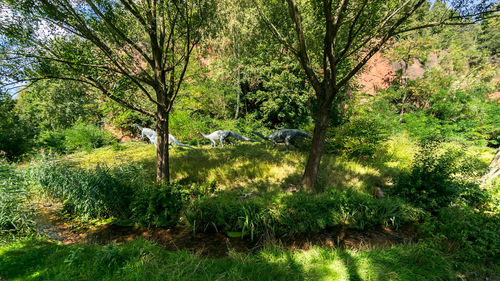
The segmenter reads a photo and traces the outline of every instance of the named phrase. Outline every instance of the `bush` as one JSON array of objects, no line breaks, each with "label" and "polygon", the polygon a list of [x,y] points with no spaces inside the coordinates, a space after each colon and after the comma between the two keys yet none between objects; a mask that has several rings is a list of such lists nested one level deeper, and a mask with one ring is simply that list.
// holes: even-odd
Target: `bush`
[{"label": "bush", "polygon": [[112,144],[116,142],[115,138],[111,133],[91,124],[86,125],[82,124],[77,124],[72,127],[61,131],[44,131],[39,135],[38,142],[38,146],[49,149],[58,153],[66,153],[81,150],[89,151],[93,149]]},{"label": "bush", "polygon": [[140,225],[170,227],[176,225],[179,219],[182,206],[182,196],[181,192],[182,186],[176,185],[162,185],[157,187],[142,189],[135,194],[130,206],[132,216],[131,217],[132,221]]},{"label": "bush", "polygon": [[344,124],[334,130],[328,132],[325,147],[326,151],[337,153],[344,153],[350,156],[357,157],[367,157],[371,158],[380,147],[382,142],[388,139],[389,135],[389,131],[384,124],[375,118],[361,117],[359,118],[354,118],[347,123]]},{"label": "bush", "polygon": [[479,186],[464,175],[463,166],[459,163],[462,157],[462,153],[456,150],[448,150],[443,153],[439,153],[439,148],[438,143],[426,143],[415,157],[415,161],[409,171],[400,173],[395,179],[395,186],[389,191],[393,194],[399,196],[417,206],[430,211],[435,211],[461,199],[465,202],[474,205],[479,205],[485,198],[479,190]]},{"label": "bush", "polygon": [[33,137],[34,132],[19,116],[15,109],[16,101],[12,99],[9,95],[0,91],[0,158],[4,155],[11,160],[21,156],[29,151],[32,145],[31,141]]},{"label": "bush", "polygon": [[63,201],[65,210],[85,218],[99,218],[116,217],[128,220],[138,225],[170,227],[175,225],[178,221],[181,210],[185,202],[194,198],[203,198],[215,191],[215,182],[202,185],[183,186],[178,184],[166,185],[158,185],[138,176],[140,168],[133,165],[120,167],[113,170],[105,167],[99,166],[92,170],[87,170],[60,165],[53,162],[43,162],[37,166],[32,168],[29,175],[40,187],[43,193]]},{"label": "bush", "polygon": [[111,144],[115,142],[115,138],[110,132],[102,130],[102,129],[94,125],[89,125],[77,124],[72,127],[63,131],[63,135],[65,136],[64,145],[66,151],[69,152],[76,150],[87,150],[87,151],[107,145]]},{"label": "bush", "polygon": [[33,233],[34,229],[33,212],[27,205],[29,196],[29,192],[22,184],[22,179],[16,172],[13,167],[5,163],[0,162],[0,241],[13,236],[17,237],[27,235]]},{"label": "bush", "polygon": [[318,194],[296,193],[283,195],[277,198],[265,198],[257,197],[246,199],[240,199],[236,193],[232,192],[219,194],[214,197],[207,197],[192,201],[185,209],[186,220],[191,224],[195,231],[204,231],[241,232],[241,235],[264,235],[281,236],[320,231],[330,227],[345,226],[356,228],[364,228],[376,225],[399,225],[404,223],[417,221],[421,219],[424,213],[418,209],[413,208],[394,198],[388,199],[376,199],[368,195],[354,193],[349,191],[341,192],[336,192]]},{"label": "bush", "polygon": [[488,214],[478,211],[466,206],[456,206],[448,208],[444,208],[440,210],[436,217],[431,217],[423,224],[421,228],[423,235],[435,242],[436,247],[456,255],[457,261],[474,262],[484,264],[488,262],[498,262],[498,257],[500,257],[500,216],[497,214]]},{"label": "bush", "polygon": [[64,134],[60,131],[42,131],[38,137],[37,143],[38,147],[51,150],[53,152],[60,153],[64,153],[66,150],[65,145],[64,147],[65,138]]}]

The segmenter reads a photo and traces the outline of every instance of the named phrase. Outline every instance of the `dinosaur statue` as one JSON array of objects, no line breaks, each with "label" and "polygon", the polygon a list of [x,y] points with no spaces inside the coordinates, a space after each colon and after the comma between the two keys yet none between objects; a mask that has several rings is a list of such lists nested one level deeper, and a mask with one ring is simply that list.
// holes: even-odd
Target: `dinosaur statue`
[{"label": "dinosaur statue", "polygon": [[224,148],[224,140],[226,140],[226,142],[231,143],[229,139],[226,138],[235,138],[243,141],[260,142],[259,140],[251,139],[241,135],[233,131],[225,130],[218,130],[208,135],[202,134],[204,133],[198,132],[198,134],[199,134],[205,138],[210,140],[211,142],[212,147],[216,147],[217,143],[216,144],[217,139],[220,143],[222,148],[223,146]]},{"label": "dinosaur statue", "polygon": [[268,136],[265,136],[258,132],[254,131],[252,132],[261,138],[265,140],[267,140],[273,142],[273,149],[279,143],[285,143],[287,150],[288,153],[289,149],[289,145],[292,144],[296,146],[297,146],[295,142],[300,138],[313,138],[309,134],[303,131],[296,129],[282,129],[284,130],[279,130]]},{"label": "dinosaur statue", "polygon": [[188,145],[184,144],[180,142],[174,137],[170,134],[169,135],[169,144],[173,143],[172,142],[179,146],[181,146],[194,149],[194,148]]},{"label": "dinosaur statue", "polygon": [[[154,145],[156,149],[157,143],[157,135],[155,131],[149,128],[144,128],[139,125],[134,123],[131,127],[137,127],[140,131],[141,129],[141,141],[145,135],[148,138],[153,145],[154,143]],[[172,142],[179,146],[181,146],[189,148],[194,148],[192,147],[184,144],[180,142],[174,137],[170,134],[169,135],[169,146],[170,144],[170,147]]]},{"label": "dinosaur statue", "polygon": [[133,126],[131,127],[135,127],[141,131],[141,134],[140,139],[143,140],[145,136],[150,140],[150,142],[154,144],[156,149],[157,136],[156,132],[152,129],[148,128],[145,128],[135,123],[131,125]]}]

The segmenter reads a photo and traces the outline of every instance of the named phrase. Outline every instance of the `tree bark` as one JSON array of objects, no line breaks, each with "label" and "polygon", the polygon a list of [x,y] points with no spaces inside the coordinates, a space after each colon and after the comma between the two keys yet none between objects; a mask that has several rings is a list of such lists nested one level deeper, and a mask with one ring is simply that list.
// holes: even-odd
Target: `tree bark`
[{"label": "tree bark", "polygon": [[156,128],[157,134],[157,150],[156,148],[157,156],[157,182],[170,184],[169,165],[169,157],[168,142],[169,126],[168,122],[169,116],[168,112],[165,109],[158,107],[158,116]]},{"label": "tree bark", "polygon": [[302,186],[307,187],[314,190],[320,166],[326,135],[327,129],[328,129],[332,103],[327,101],[319,102],[321,103],[318,109],[316,116],[316,122],[308,160],[305,169],[302,179],[301,184]]},{"label": "tree bark", "polygon": [[496,153],[494,157],[489,166],[491,170],[480,179],[480,183],[484,183],[488,181],[492,180],[496,177],[500,175],[500,148],[499,148]]},{"label": "tree bark", "polygon": [[235,40],[237,40],[237,59],[238,63],[237,68],[237,86],[238,88],[236,106],[235,115],[235,119],[237,119],[239,114],[240,104],[240,95],[241,91],[240,76],[240,51],[239,38]]}]

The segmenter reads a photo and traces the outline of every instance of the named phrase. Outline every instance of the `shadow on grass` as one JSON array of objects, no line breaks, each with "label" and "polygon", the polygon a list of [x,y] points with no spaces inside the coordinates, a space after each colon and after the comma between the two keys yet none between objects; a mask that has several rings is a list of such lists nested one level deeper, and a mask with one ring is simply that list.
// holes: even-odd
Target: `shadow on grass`
[{"label": "shadow on grass", "polygon": [[231,253],[228,257],[217,259],[200,257],[186,251],[170,252],[152,243],[139,239],[120,246],[112,244],[103,246],[93,245],[75,245],[65,246],[51,242],[38,240],[27,240],[0,247],[0,276],[7,280],[436,280],[451,279],[450,263],[431,250],[413,245],[407,245],[384,249],[374,249],[369,251],[355,252],[346,250],[314,248],[307,251],[295,251],[272,248],[253,254],[243,254]]},{"label": "shadow on grass", "polygon": [[220,259],[200,257],[186,251],[169,252],[154,244],[143,240],[138,240],[119,246],[112,244],[103,246],[91,245],[80,245],[64,246],[51,242],[35,240],[27,240],[0,249],[0,276],[6,280],[270,280],[306,280],[300,264],[285,267],[282,263],[271,263],[257,255],[237,254]]}]

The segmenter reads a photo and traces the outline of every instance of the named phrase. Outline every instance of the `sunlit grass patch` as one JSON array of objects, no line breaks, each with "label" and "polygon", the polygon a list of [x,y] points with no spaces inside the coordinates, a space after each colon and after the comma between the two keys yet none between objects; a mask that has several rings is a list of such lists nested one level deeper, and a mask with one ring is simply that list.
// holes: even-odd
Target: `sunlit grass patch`
[{"label": "sunlit grass patch", "polygon": [[[200,183],[216,181],[219,189],[244,189],[248,191],[261,191],[282,190],[288,188],[290,184],[298,185],[307,159],[307,151],[293,150],[287,154],[282,147],[272,149],[262,144],[238,144],[240,145],[213,148],[207,145],[193,149],[174,148],[170,150],[171,181],[185,183]],[[134,164],[141,164],[146,170],[142,172],[149,177],[154,178],[156,161],[154,146],[145,143],[135,142],[127,142],[116,145],[97,149],[91,152],[81,152],[63,157],[61,161],[65,161],[84,168],[92,168],[98,165],[102,165],[112,168]],[[385,184],[385,177],[380,170],[371,163],[353,160],[328,154],[323,156],[322,166],[319,175],[320,186],[326,186],[330,188],[352,188],[362,191],[370,192],[372,187]]]},{"label": "sunlit grass patch", "polygon": [[148,162],[155,164],[156,153],[154,146],[141,142],[123,142],[118,144],[104,147],[93,150],[89,152],[82,151],[62,157],[60,161],[66,161],[75,164],[80,167],[85,168],[92,168],[98,165],[104,165],[110,167],[114,167],[122,165],[125,165],[136,162]]},{"label": "sunlit grass patch", "polygon": [[[296,185],[300,182],[307,158],[307,150],[293,150],[288,153],[281,147],[273,149],[263,144],[240,143],[234,146],[228,145],[223,148],[219,147],[213,148],[207,145],[198,147],[194,149],[187,149],[176,147],[170,150],[171,181],[185,184],[196,183],[203,183],[216,181],[218,188],[223,190],[240,189],[256,192],[265,192],[275,190],[286,190],[291,184]],[[392,184],[391,179],[403,170],[408,169],[412,164],[414,155],[418,150],[418,145],[409,139],[409,135],[404,132],[394,136],[387,141],[386,149],[378,151],[379,157],[374,160],[353,159],[348,157],[329,154],[324,154],[318,177],[318,187],[326,189],[354,189],[360,192],[371,193],[374,187],[384,187]],[[90,152],[80,152],[63,157],[60,161],[67,162],[86,168],[93,168],[98,165],[103,165],[112,169],[129,165],[140,165],[143,169],[138,176],[154,179],[156,171],[156,153],[153,145],[142,142],[127,142],[96,149]],[[472,147],[467,149],[467,154],[480,159],[484,164],[492,158],[493,149]],[[447,144],[442,147],[453,147],[453,144]]]}]

